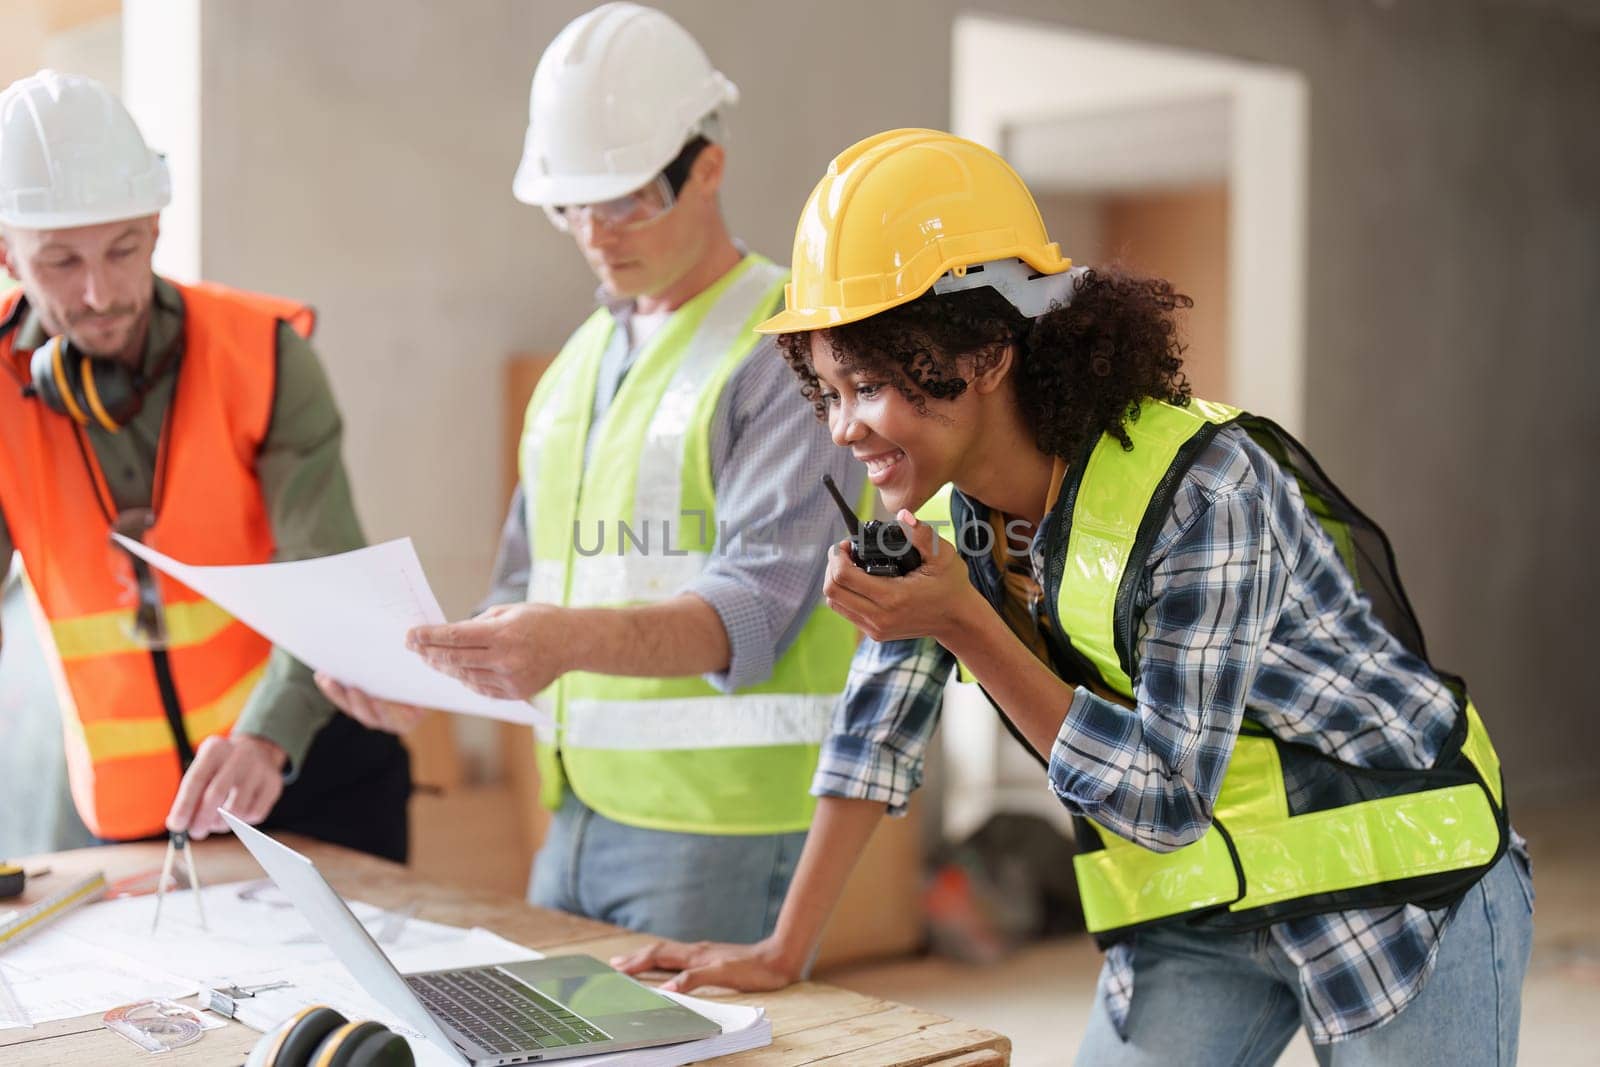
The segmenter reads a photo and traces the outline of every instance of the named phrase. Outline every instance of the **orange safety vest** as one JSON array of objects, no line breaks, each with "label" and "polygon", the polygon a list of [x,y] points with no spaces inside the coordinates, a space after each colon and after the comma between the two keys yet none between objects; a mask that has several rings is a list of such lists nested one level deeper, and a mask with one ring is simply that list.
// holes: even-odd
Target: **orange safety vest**
[{"label": "orange safety vest", "polygon": [[[0,382],[0,506],[30,582],[35,619],[60,700],[70,784],[77,809],[89,831],[104,839],[132,839],[160,834],[183,771],[157,678],[158,656],[131,637],[134,601],[128,557],[108,540],[116,507],[91,447],[79,426]],[[204,284],[178,287],[184,305],[184,347],[157,457],[155,498],[161,505],[144,543],[188,563],[218,565],[264,563],[276,547],[254,465],[270,422],[276,387],[276,342],[280,320],[308,337],[315,322],[311,309],[291,301]],[[169,630],[165,657],[190,745],[229,731],[265,669],[272,645],[212,603],[163,574],[155,573]],[[14,351],[14,334],[0,337],[0,363],[16,380],[28,381],[27,353]],[[23,295],[20,288],[0,298],[0,322],[9,321]]]}]

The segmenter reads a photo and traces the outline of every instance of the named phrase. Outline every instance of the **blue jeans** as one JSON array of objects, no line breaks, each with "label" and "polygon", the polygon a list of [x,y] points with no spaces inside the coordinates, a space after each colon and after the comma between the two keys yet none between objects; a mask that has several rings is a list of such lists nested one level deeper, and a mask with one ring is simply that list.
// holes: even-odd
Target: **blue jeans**
[{"label": "blue jeans", "polygon": [[568,789],[555,815],[546,840],[534,861],[529,890],[530,902],[672,939],[755,942],[771,934],[805,840],[805,832],[770,835],[711,835],[642,829],[618,823],[591,810]]},{"label": "blue jeans", "polygon": [[[1125,1044],[1115,1032],[1098,993],[1077,1063],[1086,1065],[1273,1064],[1301,1025],[1296,969],[1265,930],[1229,935],[1173,924],[1140,932],[1135,950],[1134,999],[1128,1022],[1129,1039]],[[1366,1033],[1331,1045],[1312,1045],[1320,1064],[1353,1067],[1360,1065],[1510,1065],[1516,1062],[1521,990],[1531,948],[1531,901],[1513,864],[1521,861],[1508,854],[1465,895],[1441,938],[1434,971],[1416,998],[1391,1020]]]}]

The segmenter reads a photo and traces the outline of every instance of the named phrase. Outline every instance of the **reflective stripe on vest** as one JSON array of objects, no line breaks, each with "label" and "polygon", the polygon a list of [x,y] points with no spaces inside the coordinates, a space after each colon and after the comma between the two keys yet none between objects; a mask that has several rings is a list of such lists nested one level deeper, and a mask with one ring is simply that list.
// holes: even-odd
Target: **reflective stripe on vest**
[{"label": "reflective stripe on vest", "polygon": [[[1239,409],[1194,399],[1187,408],[1147,403],[1136,420],[1130,420],[1126,429],[1136,448],[1126,452],[1116,439],[1104,434],[1085,465],[1072,506],[1072,523],[1058,607],[1060,629],[1097,670],[1111,690],[1131,696],[1132,685],[1115,645],[1117,600],[1139,530],[1149,504],[1180,450],[1204,424],[1222,424],[1237,417]],[[1070,586],[1074,597],[1065,596]]]},{"label": "reflective stripe on vest", "polygon": [[1275,742],[1269,738],[1239,735],[1214,811],[1215,823],[1225,826],[1247,882],[1241,887],[1225,835],[1214,824],[1199,841],[1169,853],[1157,853],[1125,840],[1089,820],[1104,847],[1074,857],[1075,871],[1088,929],[1095,934],[1221,905],[1236,913],[1302,897],[1487,865],[1498,855],[1499,836],[1490,796],[1499,804],[1499,768],[1470,755],[1472,747],[1493,752],[1475,707],[1469,704],[1468,752],[1491,791],[1476,783],[1450,786],[1290,816]]},{"label": "reflective stripe on vest", "polygon": [[[109,719],[80,724],[85,747],[95,762],[125,759],[159,751],[164,753],[173,746],[170,727],[166,720],[142,719],[134,720]],[[207,704],[188,707],[183,710],[183,720],[190,738],[203,738],[227,731],[235,721],[266,669],[264,662],[248,671],[217,699]]]},{"label": "reflective stripe on vest", "polygon": [[[142,652],[148,647],[129,632],[130,611],[121,609],[108,612],[50,621],[49,626],[57,651],[63,661],[103,656],[127,652]],[[205,642],[219,633],[232,622],[232,616],[208,599],[164,605],[163,613],[169,647],[184,647]]]},{"label": "reflective stripe on vest", "polygon": [[[521,455],[532,547],[531,600],[574,606],[652,603],[672,597],[699,576],[718,541],[709,445],[716,404],[731,375],[759,342],[751,327],[776,303],[787,273],[760,257],[750,257],[672,315],[641,351],[606,412],[587,463],[583,463],[600,368],[615,323],[603,308],[576,332],[536,388],[526,419]],[[819,604],[766,681],[728,696],[699,678],[634,678],[571,672],[540,696],[558,721],[558,743],[538,746],[544,803],[557,805],[564,782],[591,808],[619,822],[647,828],[706,833],[775,833],[806,829],[815,805],[808,786],[854,646],[854,629]]]},{"label": "reflective stripe on vest", "polygon": [[[1472,772],[1418,770],[1416,791],[1291,815],[1278,743],[1273,738],[1245,731],[1237,739],[1214,809],[1214,824],[1198,842],[1164,854],[1128,842],[1089,820],[1103,847],[1076,856],[1075,869],[1089,931],[1100,934],[1197,911],[1223,908],[1248,920],[1248,913],[1305,898],[1322,897],[1337,911],[1337,894],[1407,880],[1484,868],[1500,854],[1505,838],[1499,763],[1476,709],[1467,700],[1461,757],[1480,781],[1463,782]],[[1063,633],[1114,690],[1131,702],[1134,688],[1125,654],[1131,656],[1131,639],[1118,651],[1118,631],[1133,626],[1123,583],[1142,572],[1144,561],[1138,538],[1154,508],[1165,514],[1171,494],[1161,495],[1178,456],[1197,433],[1240,418],[1240,411],[1196,400],[1187,409],[1149,401],[1127,425],[1132,451],[1105,435],[1086,463],[1073,500],[1061,584],[1055,599]]]},{"label": "reflective stripe on vest", "polygon": [[[0,390],[0,498],[28,580],[29,598],[64,720],[69,777],[77,810],[92,834],[109,839],[141,838],[161,832],[181,775],[176,747],[146,646],[134,639],[131,569],[109,542],[111,495],[89,445],[71,422],[10,390]],[[275,545],[253,465],[270,421],[276,381],[276,350],[279,321],[309,329],[310,310],[291,301],[209,285],[177,287],[183,301],[185,344],[158,461],[160,513],[144,540],[163,552],[200,564],[245,564],[270,561]],[[168,629],[167,663],[183,706],[179,710],[191,745],[230,729],[264,670],[272,646],[216,606],[159,573],[156,577]],[[27,362],[10,335],[0,340],[0,358],[25,375]],[[20,290],[0,302],[0,316],[14,311]]]}]

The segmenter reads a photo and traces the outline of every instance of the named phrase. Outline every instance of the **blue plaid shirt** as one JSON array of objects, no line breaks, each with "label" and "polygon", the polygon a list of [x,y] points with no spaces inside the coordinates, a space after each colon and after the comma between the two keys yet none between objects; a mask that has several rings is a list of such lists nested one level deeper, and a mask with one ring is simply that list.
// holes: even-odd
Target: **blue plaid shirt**
[{"label": "blue plaid shirt", "polygon": [[[1181,484],[1145,568],[1133,605],[1140,622],[1133,709],[1076,688],[1048,762],[1048,784],[1062,804],[1132,841],[1165,851],[1191,843],[1205,833],[1241,721],[1250,719],[1283,740],[1310,746],[1353,765],[1408,770],[1431,766],[1450,732],[1455,703],[1449,690],[1374,619],[1324,531],[1307,511],[1296,483],[1238,427],[1227,427],[1201,452]],[[1270,933],[1298,968],[1306,1024],[1313,1042],[1328,1043],[1358,1035],[1392,1018],[1420,992],[1433,967],[1440,936],[1453,912],[1406,905],[1323,914],[1275,924]],[[814,781],[815,795],[878,800],[899,814],[921,779],[923,760],[955,658],[931,639],[861,643]],[[1133,989],[1135,938],[1108,950],[1105,975],[1108,1011],[1123,1036]],[[1030,544],[1032,571],[1042,587],[1049,516]],[[980,564],[998,587],[998,567],[987,558]]]}]

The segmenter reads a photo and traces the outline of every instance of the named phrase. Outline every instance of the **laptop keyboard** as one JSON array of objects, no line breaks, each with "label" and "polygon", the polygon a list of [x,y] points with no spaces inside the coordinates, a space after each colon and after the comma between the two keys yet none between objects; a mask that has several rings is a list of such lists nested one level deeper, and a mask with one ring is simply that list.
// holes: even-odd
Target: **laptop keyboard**
[{"label": "laptop keyboard", "polygon": [[407,983],[432,1012],[497,1055],[591,1043],[610,1039],[608,1035],[557,1002],[493,971],[474,970],[410,976],[404,976]]}]

